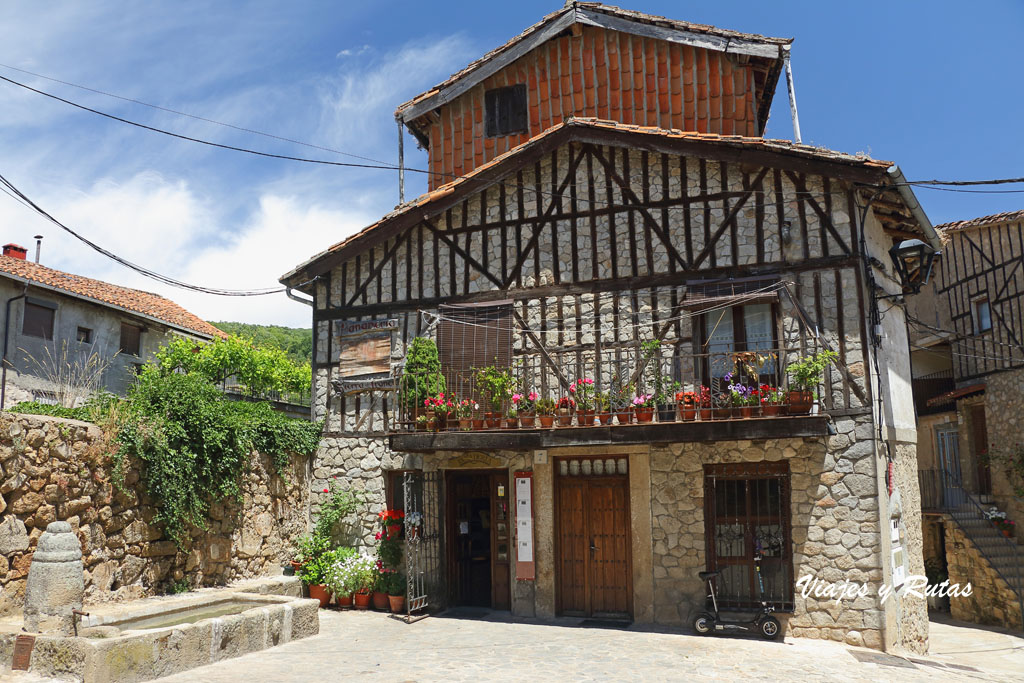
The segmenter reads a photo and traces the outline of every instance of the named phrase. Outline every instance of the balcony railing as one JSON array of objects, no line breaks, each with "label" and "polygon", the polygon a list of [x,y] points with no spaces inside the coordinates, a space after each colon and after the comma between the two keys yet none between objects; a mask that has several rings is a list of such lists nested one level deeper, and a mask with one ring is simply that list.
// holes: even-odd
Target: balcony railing
[{"label": "balcony railing", "polygon": [[[394,431],[462,431],[486,429],[581,427],[628,424],[648,421],[648,414],[635,404],[655,393],[666,399],[659,407],[652,398],[648,409],[659,422],[686,420],[711,421],[810,413],[811,405],[798,405],[793,378],[786,368],[817,349],[757,348],[746,351],[727,350],[703,353],[676,353],[665,348],[620,349],[598,352],[593,349],[557,356],[547,353],[521,354],[510,367],[497,369],[507,373],[512,388],[493,402],[485,384],[479,381],[478,370],[406,373],[399,377]],[[543,410],[523,410],[524,400],[509,400],[513,393],[528,399],[532,393],[561,407],[549,413],[552,424],[540,420]],[[840,379],[836,368],[827,368],[823,383],[812,390],[814,395],[833,390]],[[470,407],[460,411],[458,405],[468,400]],[[681,402],[676,399],[677,392],[688,395]],[[588,380],[581,389],[579,380]]]},{"label": "balcony railing", "polygon": [[931,406],[927,405],[928,400],[953,390],[955,386],[952,370],[944,370],[935,373],[912,379],[912,388],[913,398],[917,415],[922,416],[942,412],[949,410],[949,405]]}]

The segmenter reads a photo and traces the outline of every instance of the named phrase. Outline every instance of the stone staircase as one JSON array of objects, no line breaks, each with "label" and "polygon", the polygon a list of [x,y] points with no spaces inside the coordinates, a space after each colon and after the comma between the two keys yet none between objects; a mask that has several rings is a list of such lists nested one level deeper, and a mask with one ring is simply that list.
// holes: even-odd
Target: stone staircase
[{"label": "stone staircase", "polygon": [[998,574],[1016,594],[1019,600],[1024,596],[1024,552],[1014,539],[1008,539],[985,518],[982,513],[978,513],[975,505],[967,504],[950,511],[953,517],[970,540]]}]

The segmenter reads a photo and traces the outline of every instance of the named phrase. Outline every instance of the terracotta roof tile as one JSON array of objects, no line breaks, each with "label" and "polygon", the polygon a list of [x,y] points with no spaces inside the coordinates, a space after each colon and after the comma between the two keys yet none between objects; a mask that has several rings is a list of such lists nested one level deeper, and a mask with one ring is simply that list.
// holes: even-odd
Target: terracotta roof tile
[{"label": "terracotta roof tile", "polygon": [[682,138],[708,142],[724,146],[795,154],[811,158],[873,168],[885,169],[891,166],[893,162],[876,160],[862,154],[852,155],[804,144],[797,144],[790,141],[731,135],[726,136],[673,129],[667,129],[588,118],[572,117],[477,167],[471,172],[399,206],[371,225],[337,243],[303,263],[281,277],[280,281],[285,282],[305,268],[372,232],[380,226],[413,209],[423,207],[456,191],[458,187],[512,157],[520,154],[537,145],[542,141],[568,127],[603,130],[619,131],[665,138]]},{"label": "terracotta roof tile", "polygon": [[1024,220],[1024,210],[1006,212],[970,219],[942,224],[935,226],[936,230],[943,232],[954,232],[970,228]]},{"label": "terracotta roof tile", "polygon": [[168,324],[208,337],[216,336],[223,337],[227,335],[170,300],[156,294],[128,288],[50,268],[33,262],[8,256],[0,256],[0,278],[5,273],[17,278],[106,304],[114,306],[161,320]]}]

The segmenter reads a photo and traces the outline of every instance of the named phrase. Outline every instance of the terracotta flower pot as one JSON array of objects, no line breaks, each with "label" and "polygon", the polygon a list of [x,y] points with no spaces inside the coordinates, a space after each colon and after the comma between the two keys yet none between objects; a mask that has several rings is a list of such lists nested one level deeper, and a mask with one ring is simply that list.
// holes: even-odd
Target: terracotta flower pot
[{"label": "terracotta flower pot", "polygon": [[595,412],[594,410],[579,410],[577,413],[577,424],[582,427],[593,426],[594,422]]},{"label": "terracotta flower pot", "polygon": [[559,409],[558,414],[558,426],[563,427],[571,426],[572,422],[572,412],[567,409]]},{"label": "terracotta flower pot", "polygon": [[387,593],[380,591],[374,591],[372,594],[372,604],[374,609],[380,611],[387,610],[389,606]]},{"label": "terracotta flower pot", "polygon": [[531,428],[535,426],[535,414],[532,412],[520,412],[518,415],[519,421],[521,426],[525,428]]},{"label": "terracotta flower pot", "polygon": [[371,593],[367,592],[356,592],[353,597],[354,605],[357,610],[368,610],[371,603]]},{"label": "terracotta flower pot", "polygon": [[500,413],[492,412],[487,412],[485,419],[487,429],[501,429],[503,419]]},{"label": "terracotta flower pot", "polygon": [[742,418],[750,418],[754,416],[755,406],[750,405],[746,405],[740,407],[739,411]]},{"label": "terracotta flower pot", "polygon": [[477,431],[485,429],[485,420],[482,418],[472,418],[471,423],[472,421],[472,429]]},{"label": "terracotta flower pot", "polygon": [[618,424],[622,425],[629,424],[632,418],[632,413],[627,411],[623,412],[619,412],[615,413]]},{"label": "terracotta flower pot", "polygon": [[295,560],[291,560],[290,565],[293,571],[293,572],[297,572],[303,567],[303,563]]},{"label": "terracotta flower pot", "polygon": [[540,424],[542,428],[552,428],[555,419],[553,415],[541,415],[537,417],[539,418]]},{"label": "terracotta flower pot", "polygon": [[680,403],[679,408],[679,412],[680,416],[683,421],[691,421],[696,420],[697,414],[697,408],[691,405],[687,407]]},{"label": "terracotta flower pot", "polygon": [[510,418],[506,418],[505,421],[506,428],[511,429],[517,429],[519,426],[519,421],[517,417],[512,417]]},{"label": "terracotta flower pot", "polygon": [[353,599],[351,594],[347,595],[340,595],[336,596],[336,601],[339,608],[344,609],[351,609],[353,604]]},{"label": "terracotta flower pot", "polygon": [[638,407],[635,412],[636,412],[637,423],[648,423],[653,421],[654,413],[655,411],[653,407]]},{"label": "terracotta flower pot", "polygon": [[606,425],[610,424],[612,418],[612,414],[607,412],[600,412],[596,414],[601,425]]},{"label": "terracotta flower pot", "polygon": [[711,420],[713,415],[713,412],[711,408],[701,407],[699,411],[700,420],[704,421]]},{"label": "terracotta flower pot", "polygon": [[419,432],[423,432],[427,430],[428,424],[427,422],[420,422],[418,420],[415,424],[415,430]]},{"label": "terracotta flower pot", "polygon": [[386,530],[388,539],[391,540],[397,539],[401,533],[401,524],[388,524]]},{"label": "terracotta flower pot", "polygon": [[331,596],[330,590],[325,585],[310,585],[308,586],[310,598],[318,600],[322,609],[329,604]]},{"label": "terracotta flower pot", "polygon": [[388,600],[391,613],[400,613],[404,611],[405,607],[405,596],[399,595],[389,595]]},{"label": "terracotta flower pot", "polygon": [[762,411],[762,415],[766,417],[771,417],[778,416],[781,412],[781,406],[777,404],[768,404],[766,403],[761,405]]},{"label": "terracotta flower pot", "polygon": [[460,431],[467,431],[471,429],[473,420],[470,418],[459,418],[458,422]]},{"label": "terracotta flower pot", "polygon": [[733,412],[731,407],[725,407],[721,408],[713,408],[713,414],[715,419],[728,419],[733,416]]},{"label": "terracotta flower pot", "polygon": [[791,390],[788,394],[788,414],[793,415],[805,415],[810,413],[814,398],[813,392],[809,390]]}]

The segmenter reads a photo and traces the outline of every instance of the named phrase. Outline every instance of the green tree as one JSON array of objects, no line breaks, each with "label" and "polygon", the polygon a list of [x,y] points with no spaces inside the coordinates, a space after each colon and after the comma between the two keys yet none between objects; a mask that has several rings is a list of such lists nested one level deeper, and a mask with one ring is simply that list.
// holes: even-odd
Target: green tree
[{"label": "green tree", "polygon": [[259,346],[269,346],[281,349],[286,352],[291,360],[297,363],[312,362],[312,328],[291,328],[273,325],[261,325],[233,322],[212,322],[214,326],[230,335],[235,335],[249,340]]}]

